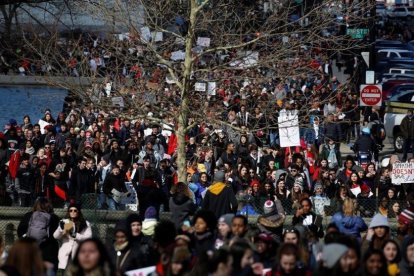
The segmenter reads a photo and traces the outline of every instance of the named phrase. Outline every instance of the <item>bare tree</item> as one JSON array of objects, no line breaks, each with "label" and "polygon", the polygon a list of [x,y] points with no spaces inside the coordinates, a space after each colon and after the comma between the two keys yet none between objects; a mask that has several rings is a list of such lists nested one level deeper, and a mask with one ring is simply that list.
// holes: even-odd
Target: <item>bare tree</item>
[{"label": "bare tree", "polygon": [[[33,52],[32,59],[47,68],[43,73],[47,75],[65,75],[90,77],[94,84],[89,87],[74,86],[70,83],[59,82],[59,85],[76,92],[86,106],[92,104],[118,116],[128,116],[176,126],[177,144],[177,161],[179,180],[186,181],[186,135],[194,126],[202,124],[223,127],[234,133],[240,132],[241,128],[234,118],[235,113],[230,111],[223,115],[223,110],[231,110],[231,106],[222,106],[240,101],[258,107],[263,119],[257,117],[249,130],[254,133],[277,128],[276,118],[280,103],[265,84],[270,83],[284,84],[286,80],[302,80],[316,77],[321,82],[329,83],[329,74],[316,60],[329,60],[339,52],[350,52],[361,47],[361,43],[347,36],[343,26],[330,10],[337,1],[304,1],[303,5],[292,1],[268,1],[262,6],[253,1],[188,0],[92,1],[76,1],[76,7],[94,18],[107,21],[108,31],[105,37],[94,36],[87,38],[83,36],[63,42],[57,33],[46,38],[34,35],[25,39],[26,46]],[[312,107],[324,104],[315,88],[303,89],[298,81],[291,91],[302,91],[301,97],[295,97],[295,107],[306,121]],[[110,81],[113,93],[124,98],[125,108],[115,110],[110,101],[101,93]],[[366,15],[355,13],[351,6],[338,10],[350,22],[361,24],[367,20]],[[95,57],[103,57],[106,66],[96,66]],[[86,51],[86,39],[94,42]],[[148,117],[148,110],[154,111],[154,116]],[[340,89],[348,89],[345,83]],[[334,96],[334,92],[329,94],[329,98]]]}]

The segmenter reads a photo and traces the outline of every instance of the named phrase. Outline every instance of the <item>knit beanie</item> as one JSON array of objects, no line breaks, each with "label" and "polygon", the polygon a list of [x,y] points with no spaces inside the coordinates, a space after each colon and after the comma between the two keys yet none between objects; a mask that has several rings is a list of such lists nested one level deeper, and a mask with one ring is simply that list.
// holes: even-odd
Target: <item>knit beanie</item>
[{"label": "knit beanie", "polygon": [[413,208],[407,208],[402,211],[398,218],[398,223],[399,221],[402,225],[403,224],[410,226],[413,226],[414,224],[414,212]]},{"label": "knit beanie", "polygon": [[232,224],[232,220],[234,216],[234,214],[228,213],[230,214],[225,214],[220,217],[218,222],[220,223],[224,223],[228,225],[230,228]]},{"label": "knit beanie", "polygon": [[298,177],[298,179],[297,177],[294,183],[294,187],[295,185],[300,187],[300,188],[302,192],[304,188],[303,183],[303,179],[302,177]]},{"label": "knit beanie", "polygon": [[322,252],[322,258],[324,266],[329,269],[333,268],[335,265],[339,260],[348,250],[348,248],[344,245],[337,243],[332,243],[324,246]]},{"label": "knit beanie", "polygon": [[389,228],[389,223],[387,217],[384,216],[380,214],[376,214],[372,219],[370,224],[369,227],[370,228],[381,227],[385,227]]},{"label": "knit beanie", "polygon": [[360,187],[362,193],[369,193],[370,191],[370,187],[366,184],[362,184]]},{"label": "knit beanie", "polygon": [[131,214],[127,217],[126,222],[127,220],[127,225],[129,225],[129,226],[134,222],[138,222],[142,224],[142,220],[140,216],[138,214],[134,213],[132,214]]},{"label": "knit beanie", "polygon": [[225,178],[225,175],[223,171],[217,171],[214,175],[213,182],[224,182]]},{"label": "knit beanie", "polygon": [[267,200],[266,202],[265,200],[264,207],[264,214],[268,214],[274,211],[275,209],[275,203],[271,200]]},{"label": "knit beanie", "polygon": [[115,226],[114,233],[121,232],[122,232],[127,235],[128,233],[129,226],[128,228],[126,220],[121,220],[117,222]]},{"label": "knit beanie", "polygon": [[157,217],[157,212],[155,208],[151,206],[147,208],[145,212],[145,216],[144,214],[145,219],[156,219]]}]

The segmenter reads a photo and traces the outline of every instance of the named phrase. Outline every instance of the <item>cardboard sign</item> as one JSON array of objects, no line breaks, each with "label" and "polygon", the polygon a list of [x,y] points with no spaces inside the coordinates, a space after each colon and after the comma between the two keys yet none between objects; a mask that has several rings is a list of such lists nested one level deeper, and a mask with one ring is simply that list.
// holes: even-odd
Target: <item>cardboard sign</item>
[{"label": "cardboard sign", "polygon": [[198,37],[197,40],[197,46],[208,47],[210,46],[211,40],[210,38],[206,37]]},{"label": "cardboard sign", "polygon": [[43,120],[39,119],[38,123],[40,126],[40,130],[41,134],[44,134],[45,132],[44,127],[48,125],[49,125],[51,124]]},{"label": "cardboard sign", "polygon": [[397,185],[399,185],[403,183],[414,183],[414,163],[404,162],[406,163],[394,163],[392,166],[392,173],[391,177],[392,181],[392,184]]},{"label": "cardboard sign", "polygon": [[206,83],[202,82],[199,82],[195,83],[195,91],[199,91],[202,92],[206,91]]},{"label": "cardboard sign", "polygon": [[149,82],[149,80],[146,84],[148,88],[148,89],[153,90],[158,90],[159,88],[159,84],[157,83]]}]

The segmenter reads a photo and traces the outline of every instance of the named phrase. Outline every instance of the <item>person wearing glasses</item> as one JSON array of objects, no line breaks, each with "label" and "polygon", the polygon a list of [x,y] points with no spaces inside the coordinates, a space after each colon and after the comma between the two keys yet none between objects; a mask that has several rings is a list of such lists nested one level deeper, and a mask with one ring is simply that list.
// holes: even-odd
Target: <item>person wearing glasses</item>
[{"label": "person wearing glasses", "polygon": [[92,231],[90,223],[84,218],[79,205],[71,203],[67,210],[66,218],[60,220],[59,225],[55,231],[53,235],[54,238],[61,241],[61,246],[59,250],[58,257],[59,262],[58,267],[59,270],[65,270],[70,260],[74,257],[80,242],[87,239],[92,237]]}]

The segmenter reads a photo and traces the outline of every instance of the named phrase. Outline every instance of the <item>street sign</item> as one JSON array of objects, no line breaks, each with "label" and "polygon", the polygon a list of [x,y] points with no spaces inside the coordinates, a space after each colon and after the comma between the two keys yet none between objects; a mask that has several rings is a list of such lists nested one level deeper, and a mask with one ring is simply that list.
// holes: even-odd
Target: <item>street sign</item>
[{"label": "street sign", "polygon": [[381,106],[382,102],[382,85],[361,85],[360,90],[360,106]]},{"label": "street sign", "polygon": [[365,29],[351,28],[347,28],[346,33],[346,34],[351,36],[351,38],[356,39],[362,39],[369,33],[369,29]]}]

